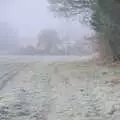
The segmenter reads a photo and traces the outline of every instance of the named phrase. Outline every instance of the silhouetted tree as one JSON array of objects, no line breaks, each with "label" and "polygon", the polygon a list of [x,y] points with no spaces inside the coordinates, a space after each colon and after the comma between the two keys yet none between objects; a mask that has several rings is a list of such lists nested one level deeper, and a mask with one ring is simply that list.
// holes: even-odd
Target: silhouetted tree
[{"label": "silhouetted tree", "polygon": [[57,51],[58,46],[61,42],[60,38],[58,34],[55,30],[48,29],[44,29],[46,30],[43,30],[39,33],[38,40],[37,48],[46,52],[46,53],[50,53],[53,52],[53,53]]}]

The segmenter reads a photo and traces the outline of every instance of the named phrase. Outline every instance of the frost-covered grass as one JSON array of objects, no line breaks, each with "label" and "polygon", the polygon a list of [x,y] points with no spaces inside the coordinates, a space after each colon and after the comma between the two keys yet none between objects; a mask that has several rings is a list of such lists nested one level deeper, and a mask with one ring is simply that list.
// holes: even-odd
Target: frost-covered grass
[{"label": "frost-covered grass", "polygon": [[[3,104],[0,108],[0,113],[1,116],[12,120],[17,119],[21,120],[24,119],[28,119],[32,120],[36,119],[61,120],[119,120],[120,116],[120,66],[115,67],[102,65],[99,65],[92,61],[87,62],[76,61],[72,62],[68,61],[42,61],[44,62],[36,61],[32,62],[34,63],[29,63],[30,65],[27,70],[18,75],[13,81],[9,83],[3,91],[5,91],[4,95],[2,91],[0,96],[6,95],[0,102]],[[22,66],[24,62],[24,57],[22,60],[18,60],[18,56],[16,61],[14,64],[13,62],[9,63],[3,60],[4,65],[0,63],[0,71],[8,69],[4,66],[6,65],[13,69],[15,67],[20,68],[16,66]],[[3,101],[7,99],[8,103]],[[10,97],[8,100],[7,93]],[[27,58],[26,62],[29,61]],[[12,92],[10,95],[10,91]]]},{"label": "frost-covered grass", "polygon": [[72,119],[93,120],[110,120],[114,119],[119,120],[120,114],[120,68],[118,67],[105,66],[97,65],[93,62],[61,62],[57,62],[53,64],[50,64],[51,68],[50,73],[51,71],[51,76],[53,89],[53,93],[56,98],[55,100],[56,112],[58,119],[59,117],[63,120],[68,120],[66,119],[72,120]]}]

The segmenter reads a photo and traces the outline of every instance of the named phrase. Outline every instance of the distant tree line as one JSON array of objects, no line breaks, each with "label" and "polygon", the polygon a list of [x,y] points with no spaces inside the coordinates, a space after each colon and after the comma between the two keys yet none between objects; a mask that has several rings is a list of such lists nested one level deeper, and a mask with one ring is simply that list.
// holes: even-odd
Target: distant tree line
[{"label": "distant tree line", "polygon": [[70,43],[69,37],[63,37],[62,39],[61,35],[60,37],[57,31],[53,29],[45,29],[41,31],[38,35],[38,41],[35,47],[34,47],[31,45],[29,45],[25,47],[19,45],[18,42],[18,36],[16,31],[6,23],[0,23],[0,54],[11,54],[28,55],[77,55],[86,54],[86,53],[91,50],[85,50],[83,44],[79,40],[74,43]]},{"label": "distant tree line", "polygon": [[36,45],[36,47],[30,46],[25,47],[21,47],[20,51],[18,52],[23,55],[23,54],[26,55],[83,55],[87,54],[92,53],[92,49],[87,47],[85,47],[84,43],[81,42],[81,40],[77,40],[73,42],[75,43],[70,43],[70,40],[66,38],[61,38],[56,30],[50,29],[44,29],[46,30],[42,30],[38,35],[38,41]]}]

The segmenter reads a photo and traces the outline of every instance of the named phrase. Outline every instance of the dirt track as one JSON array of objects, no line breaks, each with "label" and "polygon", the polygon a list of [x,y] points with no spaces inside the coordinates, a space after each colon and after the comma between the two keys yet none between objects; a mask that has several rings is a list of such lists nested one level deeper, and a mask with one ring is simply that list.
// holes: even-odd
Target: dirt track
[{"label": "dirt track", "polygon": [[21,71],[16,76],[12,77],[0,91],[0,120],[119,120],[120,116],[120,89],[119,80],[117,84],[112,82],[111,81],[119,77],[119,68],[108,68],[104,66],[97,66],[93,63],[67,62],[35,62],[31,63]]}]

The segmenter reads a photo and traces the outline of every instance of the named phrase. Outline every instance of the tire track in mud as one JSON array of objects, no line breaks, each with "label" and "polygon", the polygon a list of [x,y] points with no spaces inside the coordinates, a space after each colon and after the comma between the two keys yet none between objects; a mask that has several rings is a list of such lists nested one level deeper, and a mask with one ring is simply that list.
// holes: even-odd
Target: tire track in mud
[{"label": "tire track in mud", "polygon": [[[8,69],[10,69],[8,72],[3,73],[2,77],[1,75],[0,78],[0,90],[2,90],[4,88],[8,81],[12,80],[21,70],[25,69],[28,65],[26,64],[18,64],[14,66],[10,66],[13,67],[11,70],[8,66]],[[17,67],[18,68],[16,68],[16,67]],[[6,70],[7,70],[7,69],[6,68]],[[15,67],[15,68],[14,68],[14,67]]]},{"label": "tire track in mud", "polygon": [[[34,80],[33,84],[35,85],[34,88],[35,89],[37,89],[31,94],[34,95],[34,99],[33,103],[34,103],[38,106],[34,112],[33,111],[32,119],[34,118],[36,120],[48,120],[48,114],[50,113],[51,109],[51,103],[52,105],[51,96],[51,91],[50,80],[51,80],[49,76],[49,74],[42,70],[41,69],[40,73],[37,73],[32,76],[32,80]],[[35,102],[36,100],[36,104]]]},{"label": "tire track in mud", "polygon": [[[38,66],[40,67],[40,69],[36,71],[32,70],[37,68],[36,67],[32,68],[35,65],[31,65],[31,67],[29,66],[26,71],[21,71],[20,74],[15,77],[13,81],[8,83],[2,91],[0,96],[1,96],[4,98],[0,100],[0,109],[0,120],[17,120],[17,119],[21,120],[25,119],[26,120],[48,120],[48,114],[50,113],[51,109],[51,96],[50,79],[49,74],[45,71],[43,70],[42,66]],[[6,99],[8,99],[7,102],[6,101],[5,103]],[[11,94],[9,95],[8,95],[9,93]],[[11,99],[12,96],[12,101]],[[9,92],[13,92],[11,93]],[[7,93],[7,96],[6,95]]]}]

